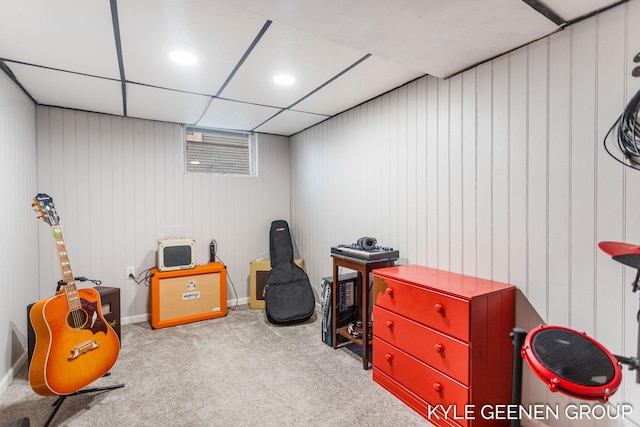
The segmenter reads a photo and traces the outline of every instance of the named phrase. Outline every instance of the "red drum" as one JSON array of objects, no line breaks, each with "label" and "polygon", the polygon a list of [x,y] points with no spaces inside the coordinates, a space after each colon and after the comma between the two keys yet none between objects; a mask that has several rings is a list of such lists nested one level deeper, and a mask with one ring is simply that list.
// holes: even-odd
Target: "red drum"
[{"label": "red drum", "polygon": [[547,384],[551,391],[558,391],[576,398],[605,402],[617,391],[622,379],[621,367],[617,360],[609,351],[596,341],[585,334],[564,327],[541,325],[530,332],[526,337],[522,350],[522,356],[540,379]]},{"label": "red drum", "polygon": [[633,268],[640,269],[640,247],[637,245],[618,242],[611,242],[605,241],[598,244],[599,248],[604,252],[609,255],[615,260]]}]

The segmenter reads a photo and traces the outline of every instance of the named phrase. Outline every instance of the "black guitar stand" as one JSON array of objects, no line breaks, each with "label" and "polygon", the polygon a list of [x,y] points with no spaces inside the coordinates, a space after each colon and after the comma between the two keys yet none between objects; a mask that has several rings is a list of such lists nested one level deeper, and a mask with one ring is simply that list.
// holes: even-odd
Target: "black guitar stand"
[{"label": "black guitar stand", "polygon": [[[77,281],[82,282],[89,281],[95,284],[93,285],[95,286],[100,286],[101,284],[101,280],[93,279],[89,279],[83,276],[79,277],[74,277],[74,280]],[[68,285],[66,284],[68,283],[63,280],[58,280],[56,288],[56,292],[61,291],[62,287]]]},{"label": "black guitar stand", "polygon": [[[44,425],[44,427],[48,427],[56,414],[67,397],[72,396],[89,393],[96,392],[108,391],[124,387],[124,384],[118,384],[116,385],[108,386],[92,388],[82,389],[70,394],[66,395],[59,395],[55,402],[51,405],[55,407],[54,408]],[[109,372],[102,377],[110,376],[110,372]]]},{"label": "black guitar stand", "polygon": [[[625,356],[614,355],[619,362],[623,364],[628,365],[628,370],[636,370],[636,378],[635,382],[640,384],[640,307],[635,318],[638,322],[637,337],[637,353],[635,357],[623,357]],[[632,292],[635,293],[640,289],[640,269],[638,269],[634,280],[632,284]]]},{"label": "black guitar stand", "polygon": [[[637,293],[640,288],[640,246],[621,242],[600,242],[598,245],[601,250],[612,257],[612,259],[625,265],[637,269],[635,278],[631,285],[633,294]],[[640,307],[635,318],[638,322],[637,339],[637,351],[635,357],[627,357],[614,355],[618,361],[622,364],[628,365],[628,370],[636,370],[636,383],[640,384]]]},{"label": "black guitar stand", "polygon": [[[515,405],[520,406],[522,402],[523,363],[523,359],[521,356],[521,350],[528,332],[520,328],[514,328],[509,336],[514,346],[513,371],[512,382],[512,404]],[[510,427],[520,427],[521,423],[521,419],[511,419]]]},{"label": "black guitar stand", "polygon": [[[123,384],[117,384],[115,385],[82,389],[67,395],[59,395],[52,405],[54,408],[43,426],[48,427],[67,397],[72,396],[96,392],[110,391],[115,389],[122,388],[126,385]],[[92,279],[88,279],[85,277],[75,277],[75,281],[86,281],[88,280],[92,282],[97,286],[101,285],[101,281]],[[60,280],[57,283],[56,293],[63,287],[67,285],[66,281]],[[102,378],[112,375],[108,371]]]}]

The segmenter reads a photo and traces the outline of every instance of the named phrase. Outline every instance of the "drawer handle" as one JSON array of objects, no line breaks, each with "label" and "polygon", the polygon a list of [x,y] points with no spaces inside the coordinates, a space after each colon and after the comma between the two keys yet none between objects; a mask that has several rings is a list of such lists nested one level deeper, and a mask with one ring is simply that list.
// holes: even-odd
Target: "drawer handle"
[{"label": "drawer handle", "polygon": [[436,382],[434,383],[433,384],[433,390],[437,392],[441,392],[443,387],[442,386],[440,383]]},{"label": "drawer handle", "polygon": [[393,329],[394,324],[395,323],[391,320],[387,320],[386,322],[386,326],[391,329],[392,327]]},{"label": "drawer handle", "polygon": [[388,296],[392,297],[393,295],[393,289],[389,287],[385,290],[385,294]]},{"label": "drawer handle", "polygon": [[444,351],[444,346],[441,344],[439,343],[434,345],[434,350],[438,353],[440,353]]},{"label": "drawer handle", "polygon": [[385,359],[390,362],[391,361],[393,361],[394,357],[395,356],[391,353],[386,353],[385,355]]},{"label": "drawer handle", "polygon": [[436,303],[434,307],[435,311],[439,313],[445,312],[444,311],[444,306],[442,304],[438,303]]}]

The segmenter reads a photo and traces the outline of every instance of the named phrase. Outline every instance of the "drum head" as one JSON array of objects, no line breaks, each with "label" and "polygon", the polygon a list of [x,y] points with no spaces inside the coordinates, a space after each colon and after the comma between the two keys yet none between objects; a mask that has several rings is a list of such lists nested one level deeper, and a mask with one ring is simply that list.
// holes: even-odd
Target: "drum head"
[{"label": "drum head", "polygon": [[532,369],[549,387],[553,391],[559,391],[569,395],[583,399],[606,401],[618,388],[622,379],[620,366],[614,356],[596,341],[582,333],[577,332],[567,328],[556,326],[539,326],[527,335],[522,351],[522,355]]}]

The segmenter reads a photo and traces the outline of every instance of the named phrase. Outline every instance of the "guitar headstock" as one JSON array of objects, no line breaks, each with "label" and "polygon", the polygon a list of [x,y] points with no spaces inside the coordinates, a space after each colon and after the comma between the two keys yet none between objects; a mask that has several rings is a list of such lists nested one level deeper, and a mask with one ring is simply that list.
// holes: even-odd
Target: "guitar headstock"
[{"label": "guitar headstock", "polygon": [[33,198],[34,203],[32,205],[38,213],[38,217],[51,226],[58,226],[60,218],[55,208],[52,198],[46,194],[42,193],[41,194],[37,194],[35,198]]}]

